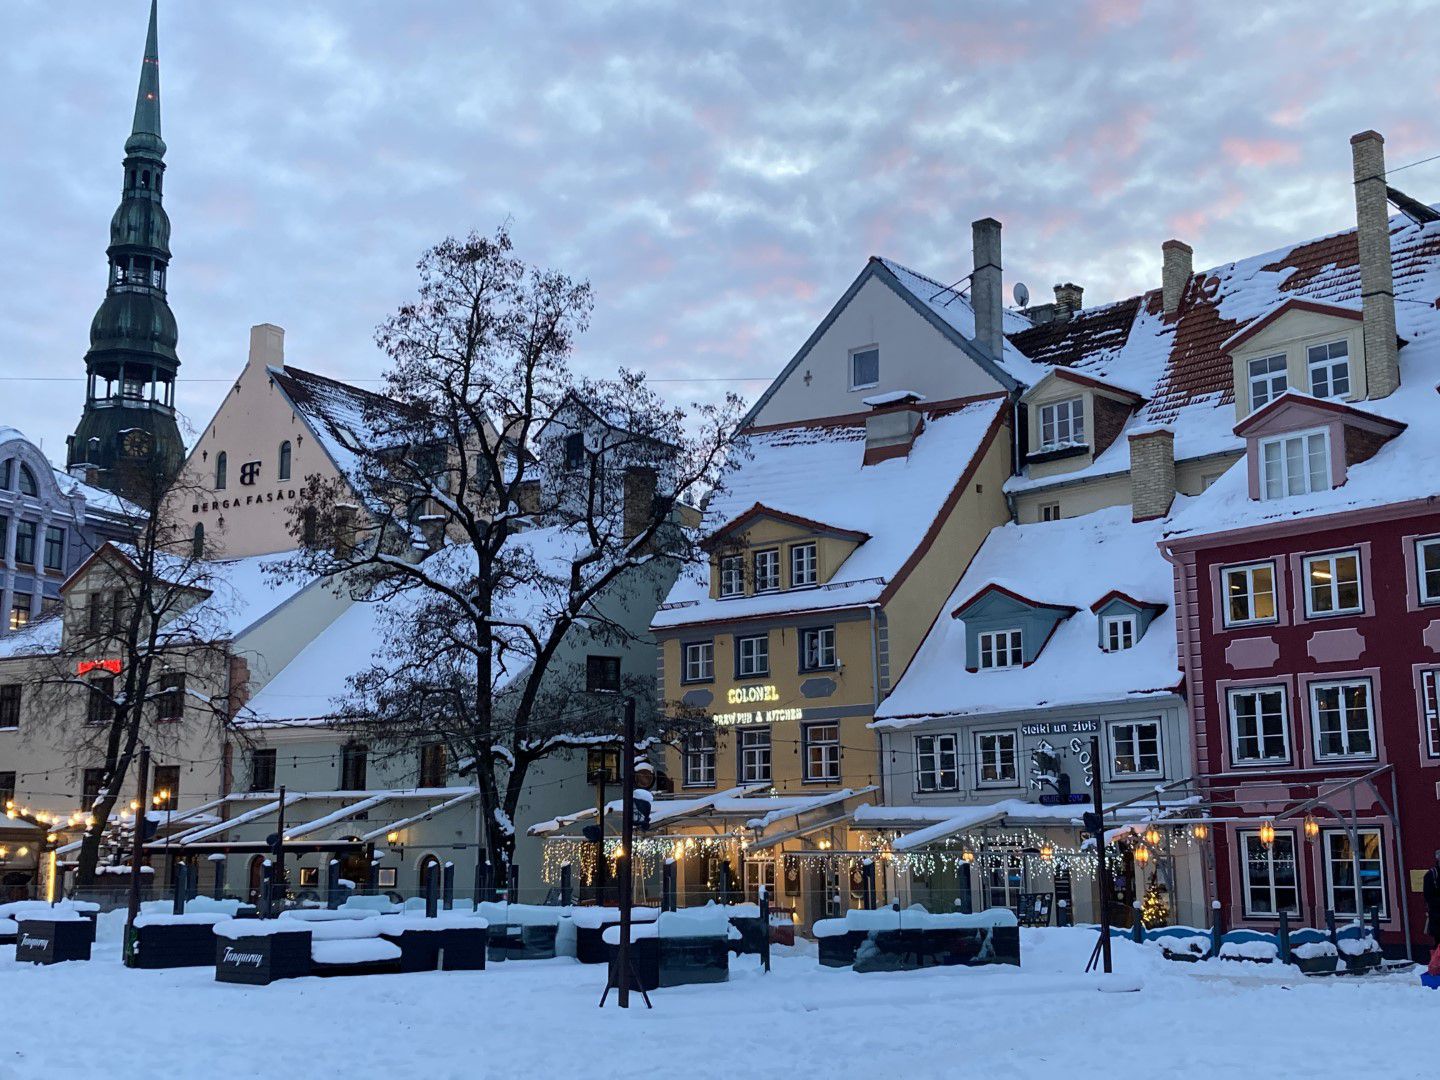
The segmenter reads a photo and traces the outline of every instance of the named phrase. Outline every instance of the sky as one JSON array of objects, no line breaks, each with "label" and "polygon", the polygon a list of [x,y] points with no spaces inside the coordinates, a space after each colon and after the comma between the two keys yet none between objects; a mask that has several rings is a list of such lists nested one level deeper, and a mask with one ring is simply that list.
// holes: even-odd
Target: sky
[{"label": "sky", "polygon": [[[753,401],[874,255],[885,255],[949,283],[971,270],[970,221],[992,215],[1004,223],[1006,293],[1019,280],[1042,302],[1057,281],[1082,284],[1087,307],[1159,286],[1162,241],[1175,236],[1193,245],[1198,269],[1354,225],[1348,136],[1370,127],[1384,134],[1392,182],[1427,202],[1440,201],[1440,161],[1394,169],[1439,153],[1440,23],[1424,3],[1188,3],[1088,0],[1059,3],[482,3],[475,0],[161,0],[160,44],[168,209],[173,225],[170,300],[180,327],[178,403],[191,441],[242,366],[252,323],[283,325],[288,363],[375,386],[387,359],[373,346],[373,327],[414,292],[419,253],[444,237],[509,223],[521,256],[593,282],[597,309],[574,361],[587,374],[639,367],[681,403],[735,390]],[[104,293],[107,227],[120,195],[122,149],[133,111],[149,0],[0,0],[5,86],[0,223],[12,254],[0,261],[0,421],[23,430],[57,460],[80,413],[89,322]]]}]

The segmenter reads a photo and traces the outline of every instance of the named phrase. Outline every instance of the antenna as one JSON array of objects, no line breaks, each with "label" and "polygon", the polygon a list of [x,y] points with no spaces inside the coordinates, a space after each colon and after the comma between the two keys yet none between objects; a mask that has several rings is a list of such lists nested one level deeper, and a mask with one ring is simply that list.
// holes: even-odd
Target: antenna
[{"label": "antenna", "polygon": [[1022,282],[1016,282],[1013,287],[1012,294],[1017,306],[1024,308],[1028,306],[1030,295],[1028,287]]}]

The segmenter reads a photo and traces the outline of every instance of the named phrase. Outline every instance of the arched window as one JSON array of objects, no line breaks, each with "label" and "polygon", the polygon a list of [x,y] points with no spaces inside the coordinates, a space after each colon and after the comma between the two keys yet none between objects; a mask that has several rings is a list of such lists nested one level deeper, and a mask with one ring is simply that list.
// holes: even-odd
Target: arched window
[{"label": "arched window", "polygon": [[192,558],[199,559],[203,558],[204,546],[204,526],[202,522],[197,522],[194,527],[192,538]]},{"label": "arched window", "polygon": [[226,452],[222,452],[217,455],[215,470],[215,486],[217,490],[222,490],[226,488],[228,459]]},{"label": "arched window", "polygon": [[150,185],[150,172],[148,170],[142,171],[141,178],[141,185],[142,189],[148,189]]},{"label": "arched window", "polygon": [[280,445],[279,452],[278,479],[287,480],[291,478],[292,458],[292,448],[290,440],[285,440]]},{"label": "arched window", "polygon": [[38,495],[38,487],[34,474],[29,467],[21,463],[19,471],[19,490],[21,494],[34,497]]}]

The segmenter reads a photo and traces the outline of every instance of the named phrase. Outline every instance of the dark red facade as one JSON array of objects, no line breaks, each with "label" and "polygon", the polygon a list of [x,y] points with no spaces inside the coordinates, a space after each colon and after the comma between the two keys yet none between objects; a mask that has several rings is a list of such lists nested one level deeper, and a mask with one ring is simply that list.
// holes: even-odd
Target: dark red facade
[{"label": "dark red facade", "polygon": [[[1196,768],[1214,805],[1214,867],[1208,884],[1231,925],[1274,929],[1276,904],[1289,907],[1289,885],[1274,887],[1276,869],[1246,863],[1257,827],[1271,819],[1280,838],[1278,852],[1293,851],[1299,923],[1322,925],[1327,909],[1364,908],[1382,899],[1382,942],[1399,947],[1405,919],[1417,948],[1429,947],[1420,879],[1440,845],[1440,740],[1426,672],[1440,670],[1440,604],[1422,600],[1417,543],[1440,534],[1440,503],[1433,500],[1321,517],[1302,518],[1166,542],[1167,553],[1175,565],[1181,664],[1185,673],[1195,741]],[[1330,614],[1307,609],[1306,592],[1332,568],[1325,562],[1313,578],[1306,558],[1352,552],[1359,556],[1360,612]],[[1231,624],[1226,569],[1271,566],[1274,602],[1270,617]],[[1281,815],[1318,792],[1388,765],[1387,771],[1363,786],[1332,799],[1334,811],[1315,810],[1319,835],[1307,837],[1302,818]],[[1337,739],[1334,703],[1346,694],[1345,740]],[[1356,890],[1350,848],[1365,856]],[[1371,832],[1357,838],[1343,829],[1343,817]],[[1362,726],[1368,710],[1371,730],[1368,740]],[[1272,711],[1283,700],[1283,719]]]}]

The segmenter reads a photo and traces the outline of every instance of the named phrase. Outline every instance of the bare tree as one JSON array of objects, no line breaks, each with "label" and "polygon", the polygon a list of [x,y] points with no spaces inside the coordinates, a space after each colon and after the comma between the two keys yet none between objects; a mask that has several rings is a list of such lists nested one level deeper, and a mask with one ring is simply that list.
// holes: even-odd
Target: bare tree
[{"label": "bare tree", "polygon": [[[701,556],[685,523],[686,507],[722,482],[740,399],[683,410],[666,404],[638,374],[621,370],[614,379],[577,378],[570,369],[571,352],[592,311],[592,289],[560,272],[530,267],[514,254],[504,226],[493,235],[446,240],[422,256],[419,295],[378,328],[377,341],[391,357],[384,402],[369,401],[345,438],[343,479],[308,478],[293,510],[293,533],[302,545],[286,572],[344,577],[365,601],[387,605],[374,661],[351,679],[352,694],[336,707],[377,741],[416,747],[437,743],[474,775],[492,864],[510,861],[514,843],[513,820],[530,766],[555,752],[616,738],[619,698],[601,692],[576,659],[600,645],[622,645],[642,632],[681,564]],[[626,689],[648,703],[653,697],[653,680]]]},{"label": "bare tree", "polygon": [[223,724],[228,717],[229,680],[226,614],[233,602],[200,535],[176,511],[188,495],[142,453],[122,462],[122,509],[132,541],[102,545],[73,576],[62,611],[47,625],[36,627],[39,707],[35,712],[53,740],[77,765],[100,768],[98,789],[81,809],[84,829],[75,883],[81,889],[93,886],[104,848],[134,834],[118,820],[129,808],[121,800],[142,743],[163,751],[195,743],[196,725]]}]

